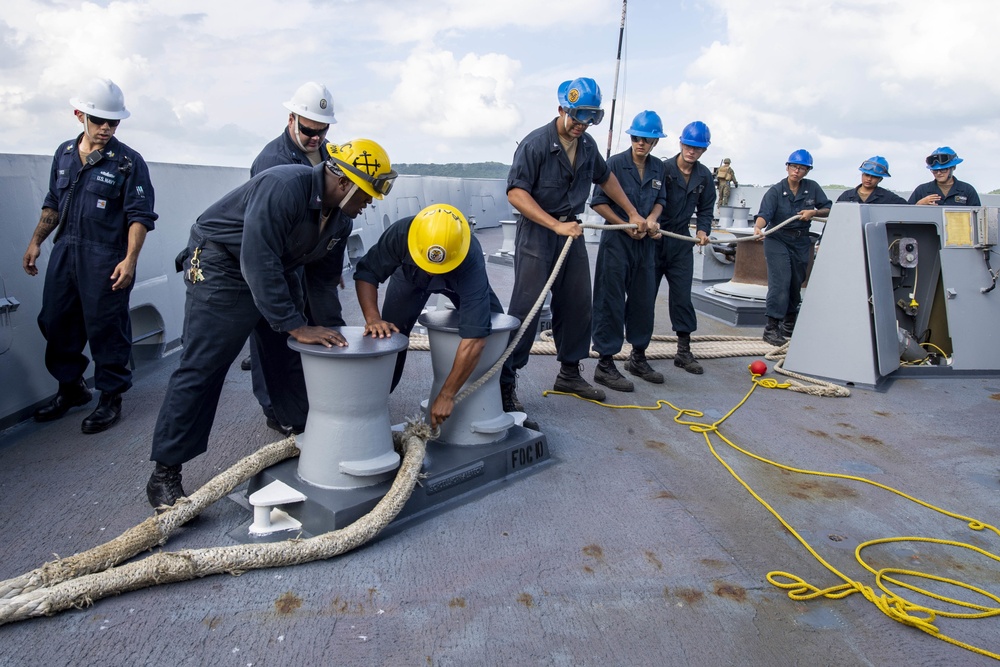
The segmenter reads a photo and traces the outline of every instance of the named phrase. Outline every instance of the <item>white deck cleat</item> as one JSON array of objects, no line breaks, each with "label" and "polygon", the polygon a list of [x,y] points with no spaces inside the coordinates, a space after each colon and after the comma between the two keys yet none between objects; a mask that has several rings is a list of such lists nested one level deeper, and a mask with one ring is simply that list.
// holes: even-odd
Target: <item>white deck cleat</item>
[{"label": "white deck cleat", "polygon": [[274,481],[249,496],[248,500],[254,508],[254,521],[249,528],[249,534],[254,535],[265,535],[283,531],[300,529],[303,524],[275,506],[306,501],[305,495],[281,481]]}]

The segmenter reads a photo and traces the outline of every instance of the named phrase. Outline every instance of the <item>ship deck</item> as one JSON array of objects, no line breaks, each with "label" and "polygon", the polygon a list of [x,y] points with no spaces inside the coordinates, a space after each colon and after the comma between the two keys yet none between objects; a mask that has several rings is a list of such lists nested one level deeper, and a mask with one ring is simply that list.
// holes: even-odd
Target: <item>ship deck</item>
[{"label": "ship deck", "polygon": [[[553,356],[536,356],[520,374],[519,395],[547,438],[554,463],[332,560],[154,587],[98,601],[93,606],[0,627],[0,665],[765,665],[988,664],[993,662],[889,619],[857,593],[841,600],[794,601],[765,579],[773,569],[793,573],[820,587],[839,584],[715,458],[702,435],[674,422],[675,411],[612,410],[563,396],[545,396],[559,367]],[[738,446],[791,467],[866,477],[953,512],[996,523],[1000,480],[1000,379],[993,377],[895,379],[876,391],[854,389],[850,398],[824,398],[760,388],[719,429]],[[118,426],[88,437],[78,430],[84,407],[49,425],[26,422],[0,433],[0,533],[3,546],[0,580],[15,576],[53,558],[79,552],[111,538],[151,515],[145,497],[150,438],[165,387],[179,356],[175,354],[139,368]],[[1000,554],[1000,538],[863,483],[782,471],[714,441],[718,453],[834,567],[872,587],[875,579],[855,562],[854,549],[863,540],[912,535],[957,540]],[[651,362],[668,377],[659,387],[638,381],[634,394],[609,393],[612,402],[651,406],[661,399],[706,415],[697,421],[713,423],[736,406],[752,386],[746,357],[704,360],[705,375],[690,375],[665,360]],[[190,491],[276,437],[265,425],[237,359],[227,379],[208,453],[184,466],[185,487]],[[1000,567],[979,554],[957,548],[904,541],[872,548],[865,553],[879,567],[913,568],[957,578],[1000,594]],[[169,540],[168,550],[233,544],[227,534],[252,518],[242,505],[224,498]],[[388,404],[394,424],[413,414],[430,388],[430,353],[410,352],[402,383]],[[1000,652],[1000,620],[937,620],[942,634]],[[506,304],[512,284],[513,268],[489,262],[490,282]],[[702,316],[698,333],[760,335],[760,327],[734,328]],[[670,334],[664,288],[657,300],[657,332]],[[362,321],[348,281],[344,312],[350,325]],[[501,245],[499,228],[477,232],[487,253]]]}]

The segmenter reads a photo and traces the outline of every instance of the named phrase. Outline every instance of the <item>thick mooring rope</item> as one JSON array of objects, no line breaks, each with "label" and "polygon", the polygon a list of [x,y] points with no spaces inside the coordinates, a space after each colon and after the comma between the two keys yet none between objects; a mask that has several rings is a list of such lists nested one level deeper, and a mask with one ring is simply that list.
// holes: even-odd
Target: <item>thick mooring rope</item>
[{"label": "thick mooring rope", "polygon": [[[250,544],[156,553],[142,560],[73,578],[0,601],[0,625],[43,615],[51,615],[70,608],[83,608],[102,598],[159,584],[183,581],[215,574],[227,573],[237,575],[250,570],[292,565],[330,558],[351,550],[369,541],[396,517],[409,498],[420,474],[430,433],[428,425],[410,423],[403,435],[404,459],[389,491],[369,513],[347,527],[307,539],[296,539],[273,543]],[[206,490],[204,486],[196,495]]]},{"label": "thick mooring rope", "polygon": [[262,470],[299,453],[294,438],[289,438],[267,445],[216,476],[188,497],[180,499],[170,509],[151,517],[112,540],[84,552],[46,563],[38,569],[0,583],[0,600],[10,599],[37,589],[55,585],[74,578],[104,570],[165,542],[174,531],[198,515],[207,507]]}]

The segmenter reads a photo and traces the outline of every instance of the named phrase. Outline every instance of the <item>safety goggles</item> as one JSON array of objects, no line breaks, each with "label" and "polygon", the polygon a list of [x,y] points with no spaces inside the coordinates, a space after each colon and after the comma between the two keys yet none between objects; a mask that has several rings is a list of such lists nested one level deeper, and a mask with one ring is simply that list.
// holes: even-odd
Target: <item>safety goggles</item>
[{"label": "safety goggles", "polygon": [[954,159],[956,155],[944,153],[937,153],[927,157],[925,161],[927,165],[932,168],[936,166],[941,167]]},{"label": "safety goggles", "polygon": [[354,175],[371,185],[374,191],[384,196],[389,194],[398,175],[394,170],[373,177],[361,170],[335,157],[330,157],[329,161],[334,163],[337,167]]},{"label": "safety goggles", "polygon": [[94,116],[88,114],[87,117],[90,122],[97,127],[103,126],[105,124],[112,128],[116,128],[120,123],[120,119],[107,119],[101,118]]},{"label": "safety goggles", "polygon": [[589,107],[579,107],[577,108],[569,108],[565,109],[567,115],[573,120],[579,123],[589,125],[598,125],[603,120],[604,114],[604,110],[599,108]]},{"label": "safety goggles", "polygon": [[883,164],[874,161],[866,160],[859,168],[860,171],[867,172],[872,172],[879,177],[884,177],[888,174]]},{"label": "safety goggles", "polygon": [[300,119],[297,119],[298,131],[303,136],[311,138],[322,136],[326,134],[329,129],[329,125],[325,125],[324,127],[318,129],[314,129],[303,126]]}]

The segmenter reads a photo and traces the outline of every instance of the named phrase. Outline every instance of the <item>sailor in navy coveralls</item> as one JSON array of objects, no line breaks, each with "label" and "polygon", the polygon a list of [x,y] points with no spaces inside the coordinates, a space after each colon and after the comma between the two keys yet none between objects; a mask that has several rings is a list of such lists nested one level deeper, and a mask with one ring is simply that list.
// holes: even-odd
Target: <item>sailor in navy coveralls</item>
[{"label": "sailor in navy coveralls", "polygon": [[[666,231],[690,237],[690,220],[695,214],[697,245],[708,245],[716,197],[716,191],[711,170],[699,161],[710,144],[711,133],[707,125],[700,121],[693,121],[683,128],[679,142],[680,152],[673,157],[665,160],[663,186],[665,193],[665,203],[659,221],[661,231]],[[672,327],[678,338],[674,364],[692,374],[703,374],[703,368],[690,351],[690,336],[697,328],[697,318],[692,298],[694,263],[693,246],[691,242],[664,236],[657,249],[655,282],[658,291],[663,276],[668,284],[668,308]]]},{"label": "sailor in navy coveralls", "polygon": [[[282,104],[289,112],[285,130],[265,146],[251,164],[251,178],[271,167],[287,164],[314,166],[324,160],[327,153],[327,134],[331,125],[336,123],[332,94],[323,84],[309,81],[298,88],[292,98]],[[304,271],[305,293],[305,314],[311,324],[330,327],[344,325],[338,293],[325,288],[332,282],[341,283],[345,244],[339,244],[334,250],[306,266]],[[261,354],[257,335],[250,336],[250,354],[240,366],[245,370],[251,370],[253,391],[262,409],[268,426],[286,435],[301,432],[303,424],[291,423],[288,418],[279,419],[272,405],[267,384],[259,362],[253,363]],[[283,386],[279,385],[273,390],[284,391]],[[308,289],[311,283],[315,289]]]},{"label": "sailor in navy coveralls", "polygon": [[[557,118],[527,135],[519,144],[514,154],[507,184],[508,199],[518,213],[515,242],[515,280],[508,314],[524,321],[556,263],[567,237],[576,238],[552,287],[553,334],[561,369],[552,388],[593,400],[604,400],[604,392],[588,384],[580,374],[580,361],[589,355],[592,310],[589,260],[578,218],[583,212],[593,183],[601,185],[605,193],[627,213],[629,223],[636,224],[638,233],[646,233],[647,223],[628,199],[599,151],[596,141],[585,132],[591,126],[603,119],[600,89],[592,78],[578,78],[561,84],[557,93],[559,105]],[[501,391],[504,411],[524,411],[515,393],[516,371],[527,365],[538,315],[527,324],[529,333],[523,337],[503,367],[501,378]],[[530,419],[524,424],[537,426]]]},{"label": "sailor in navy coveralls", "polygon": [[23,258],[23,268],[32,277],[38,273],[36,264],[43,241],[55,230],[55,239],[46,272],[42,307],[37,320],[46,342],[45,365],[60,386],[53,400],[34,414],[38,422],[61,418],[70,408],[88,403],[92,396],[82,378],[90,362],[82,352],[89,342],[95,366],[94,387],[102,392],[98,407],[82,422],[83,433],[98,433],[118,422],[121,412],[121,395],[133,385],[129,366],[132,338],[129,308],[137,261],[147,232],[155,228],[154,193],[146,163],[140,154],[113,136],[121,120],[129,117],[121,89],[109,79],[94,79],[72,103],[84,131],[77,138],[61,145],[55,152],[41,218]]},{"label": "sailor in navy coveralls", "polygon": [[[481,244],[473,235],[465,216],[456,208],[447,204],[431,204],[416,214],[393,223],[366,254],[358,262],[354,280],[360,306],[365,319],[365,335],[382,338],[396,331],[408,336],[431,294],[443,294],[453,302],[458,313],[460,342],[452,368],[430,406],[431,427],[436,427],[450,416],[454,406],[454,399],[477,365],[491,330],[491,313],[503,313],[502,305],[489,285]],[[401,377],[406,357],[406,349],[398,353],[391,388],[395,389]],[[378,285],[388,280],[388,286],[381,312],[378,307]]]},{"label": "sailor in navy coveralls", "polygon": [[978,193],[974,187],[953,177],[955,167],[963,161],[950,147],[945,146],[937,149],[925,159],[927,169],[931,170],[934,177],[933,181],[920,185],[914,190],[909,199],[909,203],[921,205],[962,206],[982,206]]},{"label": "sailor in navy coveralls", "polygon": [[772,186],[764,195],[755,222],[755,234],[761,238],[764,227],[773,227],[796,215],[801,217],[764,239],[765,258],[767,263],[768,283],[765,312],[767,320],[762,339],[772,345],[779,346],[785,344],[793,331],[801,300],[801,286],[805,279],[811,252],[814,242],[809,233],[812,218],[828,216],[832,204],[818,183],[804,176],[813,168],[813,158],[807,150],[799,149],[791,154],[786,164],[787,177]]},{"label": "sailor in navy coveralls", "polygon": [[[594,374],[595,382],[617,391],[634,391],[634,384],[619,372],[612,358],[621,351],[625,339],[631,344],[630,356],[624,367],[631,373],[649,382],[663,383],[663,375],[651,368],[644,357],[653,333],[656,289],[655,260],[657,243],[644,235],[638,238],[619,232],[609,232],[601,234],[594,281],[593,348],[601,357]],[[663,188],[664,162],[650,153],[664,135],[661,118],[655,112],[646,110],[636,116],[627,132],[632,140],[630,148],[611,157],[607,162],[628,198],[649,223],[656,223],[665,201]],[[592,208],[610,224],[625,223],[625,213],[597,186],[591,201]]]},{"label": "sailor in navy coveralls", "polygon": [[837,202],[863,203],[868,204],[907,204],[906,200],[891,191],[879,186],[883,178],[890,177],[887,159],[881,156],[873,156],[863,162],[859,169],[862,174],[862,182],[856,188],[843,192],[838,198]]}]

